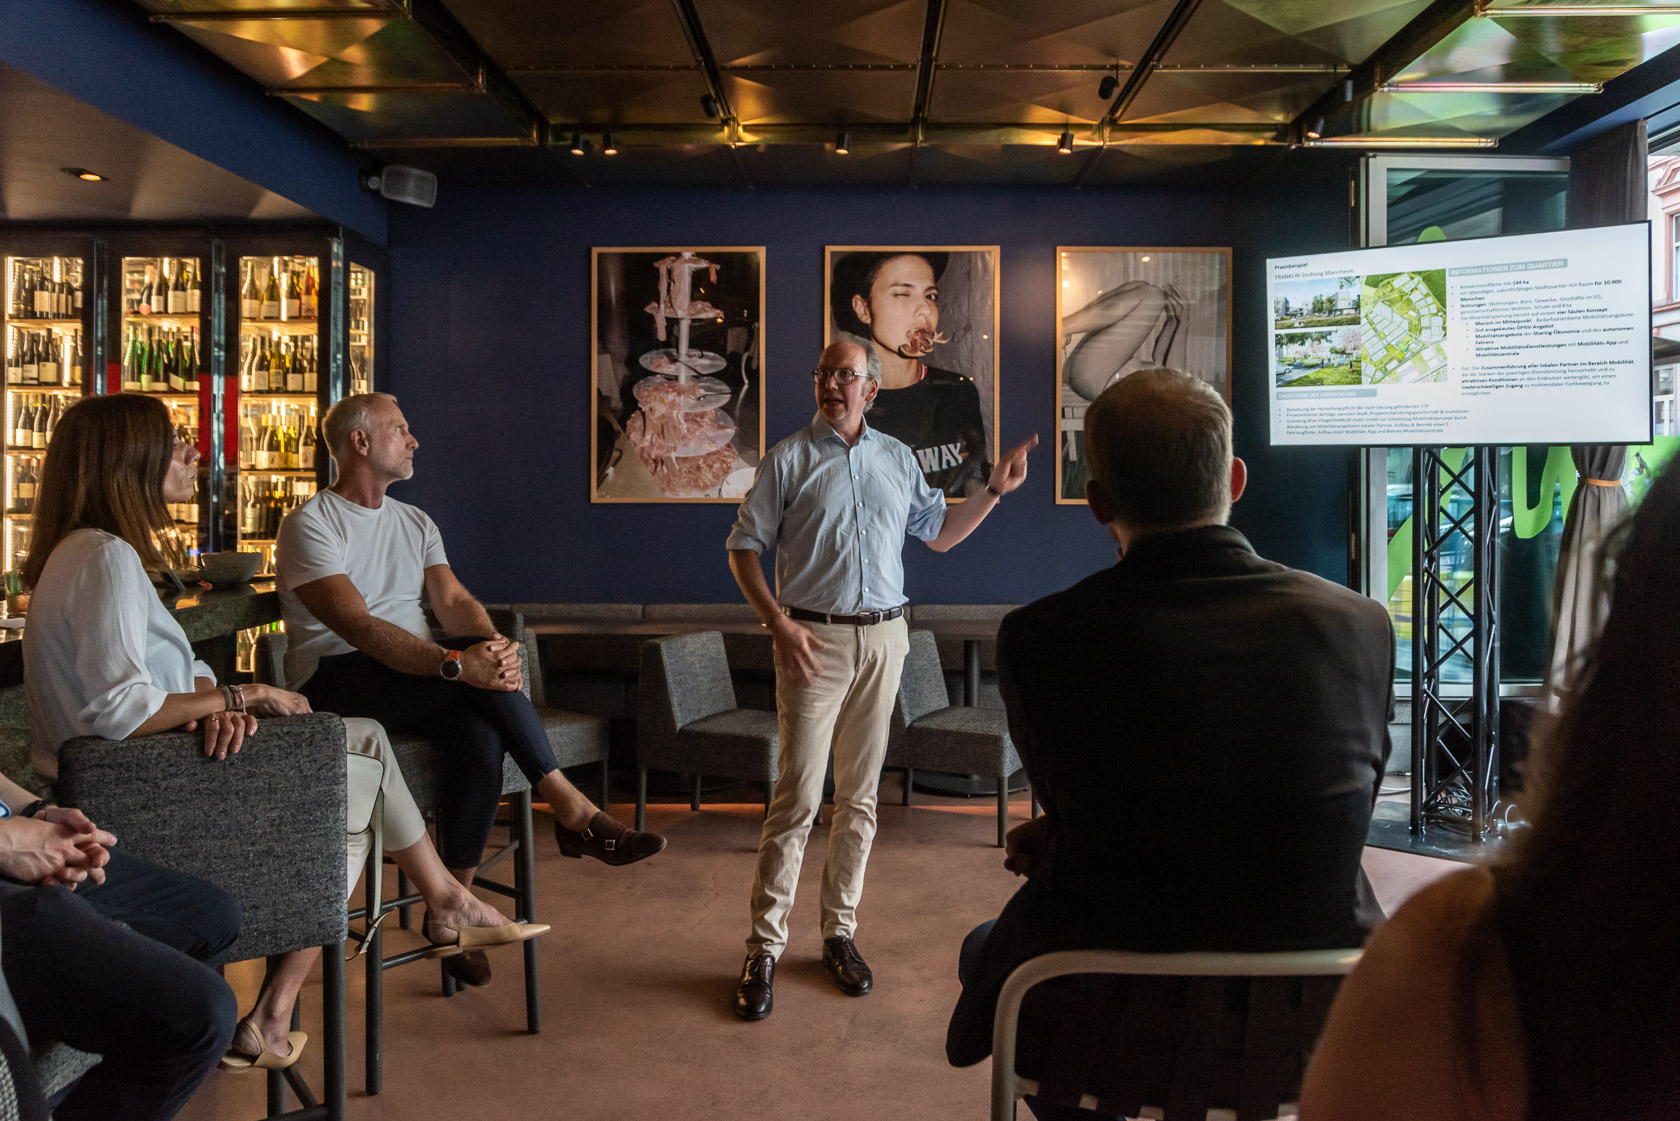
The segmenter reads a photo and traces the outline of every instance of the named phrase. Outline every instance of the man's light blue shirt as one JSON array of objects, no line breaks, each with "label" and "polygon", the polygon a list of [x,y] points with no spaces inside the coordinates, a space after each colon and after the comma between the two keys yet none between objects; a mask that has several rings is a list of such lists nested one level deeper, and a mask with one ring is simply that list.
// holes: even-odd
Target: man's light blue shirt
[{"label": "man's light blue shirt", "polygon": [[833,614],[857,614],[903,606],[902,538],[906,533],[928,542],[938,537],[946,514],[945,495],[928,486],[910,448],[895,438],[865,427],[856,446],[850,446],[819,414],[810,426],[779,442],[767,455],[742,503],[726,545],[729,550],[750,550],[760,554],[775,545],[777,596],[782,605]]}]

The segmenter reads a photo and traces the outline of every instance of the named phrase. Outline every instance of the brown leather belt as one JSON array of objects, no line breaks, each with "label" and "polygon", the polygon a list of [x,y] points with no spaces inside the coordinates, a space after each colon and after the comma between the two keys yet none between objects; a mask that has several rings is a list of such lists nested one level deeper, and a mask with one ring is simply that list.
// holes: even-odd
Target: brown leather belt
[{"label": "brown leather belt", "polygon": [[783,606],[781,611],[794,620],[860,626],[868,626],[900,618],[903,614],[903,607],[854,615],[842,615],[817,612],[795,607]]}]

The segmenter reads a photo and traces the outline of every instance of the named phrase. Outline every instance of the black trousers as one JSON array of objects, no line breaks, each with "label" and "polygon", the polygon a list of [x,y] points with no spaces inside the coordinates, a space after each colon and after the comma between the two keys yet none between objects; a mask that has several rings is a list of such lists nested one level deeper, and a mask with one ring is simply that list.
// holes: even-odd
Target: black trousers
[{"label": "black trousers", "polygon": [[33,887],[0,880],[0,960],[33,1046],[52,1040],[104,1056],[53,1112],[58,1121],[160,1121],[174,1116],[225,1053],[237,1020],[235,996],[213,969],[237,937],[241,919],[235,900],[205,882],[126,853],[112,848],[104,885]]},{"label": "black trousers", "polygon": [[[413,733],[424,736],[443,752],[448,770],[437,794],[438,850],[447,868],[473,868],[479,863],[501,798],[504,754],[511,757],[532,786],[558,767],[539,716],[524,693],[484,690],[435,675],[423,676],[400,672],[359,651],[324,657],[300,691],[316,710],[377,720],[392,734]],[[482,636],[443,637],[439,643],[449,649],[463,650],[486,640]]]}]

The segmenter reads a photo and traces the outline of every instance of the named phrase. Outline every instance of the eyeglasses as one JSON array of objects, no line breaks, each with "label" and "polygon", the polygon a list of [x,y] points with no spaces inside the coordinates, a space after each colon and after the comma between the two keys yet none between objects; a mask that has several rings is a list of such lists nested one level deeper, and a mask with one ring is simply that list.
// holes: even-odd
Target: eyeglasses
[{"label": "eyeglasses", "polygon": [[849,368],[832,368],[820,366],[812,371],[813,381],[820,385],[825,379],[832,379],[837,388],[848,386],[860,378],[868,377],[867,374],[859,373]]}]

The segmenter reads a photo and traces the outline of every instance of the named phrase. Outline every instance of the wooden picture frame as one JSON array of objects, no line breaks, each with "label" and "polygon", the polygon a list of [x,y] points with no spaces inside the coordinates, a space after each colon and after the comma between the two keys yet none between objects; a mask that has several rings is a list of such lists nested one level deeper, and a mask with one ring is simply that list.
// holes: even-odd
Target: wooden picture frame
[{"label": "wooden picture frame", "polygon": [[1227,247],[1102,247],[1058,246],[1056,276],[1056,503],[1067,505],[1085,505],[1084,411],[1104,387],[1134,370],[1158,366],[1181,369],[1206,380],[1231,402],[1231,249]]},{"label": "wooden picture frame", "polygon": [[[1000,454],[999,327],[1000,305],[1000,247],[967,245],[909,246],[826,245],[824,265],[824,347],[842,339],[858,342],[870,352],[870,369],[882,375],[881,388],[865,421],[911,446],[929,483],[955,502],[983,489]],[[865,285],[880,287],[877,296],[864,293]],[[938,299],[925,299],[931,287]]]},{"label": "wooden picture frame", "polygon": [[671,247],[595,247],[591,254],[591,478],[590,502],[688,502],[737,503],[748,488],[765,451],[764,366],[765,246],[675,246]]}]

